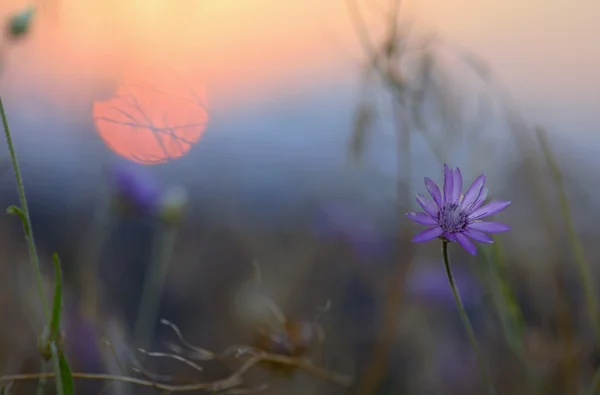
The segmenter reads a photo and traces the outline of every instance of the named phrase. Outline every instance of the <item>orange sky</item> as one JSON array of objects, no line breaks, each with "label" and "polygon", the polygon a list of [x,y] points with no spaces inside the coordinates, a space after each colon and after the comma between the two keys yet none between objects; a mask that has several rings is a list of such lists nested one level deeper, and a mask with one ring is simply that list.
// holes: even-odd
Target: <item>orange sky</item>
[{"label": "orange sky", "polygon": [[[342,0],[38,0],[54,11],[40,19],[32,38],[12,52],[12,61],[24,56],[29,63],[19,62],[20,75],[32,74],[61,81],[62,89],[81,88],[82,81],[97,82],[114,74],[141,74],[148,64],[172,64],[177,57],[212,87],[211,95],[233,95],[307,78],[324,69],[333,73],[338,63],[360,53]],[[600,42],[596,16],[600,14],[600,2],[593,0],[504,0],[411,0],[406,7],[425,26],[430,27],[488,57],[507,78],[519,79],[517,87],[526,79],[531,85],[545,86],[551,80],[590,88],[587,80],[595,75],[600,65]],[[22,0],[7,0],[0,7],[1,14],[26,2]],[[366,3],[385,5],[386,0],[362,0]],[[372,11],[370,20],[375,30],[379,24]],[[531,67],[538,67],[536,75],[530,75]],[[575,72],[575,76],[567,78],[566,74]]]},{"label": "orange sky", "polygon": [[[48,0],[61,3],[58,19],[48,18],[39,22],[32,38],[15,51],[32,60],[25,68],[31,73],[53,73],[60,77],[69,74],[71,79],[118,74],[134,74],[138,76],[146,70],[148,64],[184,64],[212,86],[217,87],[216,95],[225,94],[278,81],[293,79],[295,72],[317,64],[328,56],[329,44],[322,42],[327,25],[335,26],[339,19],[340,3],[311,0],[296,1],[258,0],[69,0]],[[44,70],[38,70],[40,58],[44,63]]]},{"label": "orange sky", "polygon": [[[273,90],[283,91],[311,83],[325,86],[329,78],[354,71],[350,66],[361,54],[343,0],[37,0],[44,8],[29,39],[15,45],[7,55],[4,82],[10,91],[27,86],[66,104],[71,111],[91,112],[89,101],[110,98],[116,88],[114,83],[120,78],[145,78],[150,70],[162,67],[187,70],[194,84],[206,84],[211,103],[252,100]],[[600,100],[600,31],[597,27],[600,4],[597,0],[453,0],[411,0],[405,9],[423,25],[485,56],[511,89],[529,99],[543,98],[553,94],[568,98],[584,98],[589,101]],[[377,8],[386,4],[386,0],[363,0],[374,6],[367,17],[375,32],[382,25],[377,18]],[[5,0],[0,7],[0,17],[28,3],[23,0]]]}]

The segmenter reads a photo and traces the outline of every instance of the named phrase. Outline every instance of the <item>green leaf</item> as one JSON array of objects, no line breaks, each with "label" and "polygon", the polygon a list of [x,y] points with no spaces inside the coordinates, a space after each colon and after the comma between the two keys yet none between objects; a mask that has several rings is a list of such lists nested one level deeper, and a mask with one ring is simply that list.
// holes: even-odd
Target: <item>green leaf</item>
[{"label": "green leaf", "polygon": [[74,382],[70,367],[66,358],[62,352],[60,352],[59,359],[60,371],[61,379],[63,387],[63,395],[74,395]]},{"label": "green leaf", "polygon": [[29,230],[27,218],[23,210],[19,207],[12,205],[11,205],[6,210],[8,214],[13,215],[17,215],[21,220],[26,234],[28,234]]},{"label": "green leaf", "polygon": [[55,376],[56,389],[57,395],[74,395],[74,382],[70,367],[63,353],[58,348],[56,343],[51,343],[50,347]]},{"label": "green leaf", "polygon": [[5,395],[6,393],[6,389],[4,386],[0,388],[0,395]]},{"label": "green leaf", "polygon": [[55,268],[55,285],[54,296],[50,326],[50,341],[58,342],[60,335],[60,323],[62,303],[62,280],[61,263],[58,255],[56,253],[53,255],[53,259]]}]

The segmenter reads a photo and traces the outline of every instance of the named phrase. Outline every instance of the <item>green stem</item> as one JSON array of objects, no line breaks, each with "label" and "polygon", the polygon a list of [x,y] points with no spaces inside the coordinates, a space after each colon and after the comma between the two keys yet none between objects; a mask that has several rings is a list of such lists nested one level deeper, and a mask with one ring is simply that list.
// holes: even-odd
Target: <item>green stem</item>
[{"label": "green stem", "polygon": [[152,338],[154,325],[157,318],[164,282],[166,278],[176,237],[176,227],[168,224],[161,224],[161,228],[158,232],[155,247],[156,249],[152,255],[153,259],[146,275],[134,330],[134,337],[133,341],[137,347],[147,348]]},{"label": "green stem", "polygon": [[[45,377],[41,377],[39,378],[36,390],[36,395],[44,395],[45,390],[47,382],[47,378]],[[46,373],[48,369],[47,366],[47,362],[42,360],[41,369],[41,373]]]},{"label": "green stem", "polygon": [[592,383],[585,395],[594,395],[598,393],[597,389],[600,387],[600,368],[598,368],[595,373],[592,379]]},{"label": "green stem", "polygon": [[59,351],[55,343],[50,344],[50,349],[52,354],[52,358],[54,369],[56,375],[55,378],[56,388],[58,395],[65,395],[64,384],[62,380],[60,363],[59,358]]},{"label": "green stem", "polygon": [[600,317],[598,313],[597,298],[592,275],[589,264],[586,258],[583,246],[577,234],[574,222],[571,213],[561,170],[560,169],[550,147],[545,131],[540,128],[536,128],[536,134],[543,153],[548,164],[555,183],[562,213],[565,222],[568,239],[572,249],[579,274],[584,290],[588,312],[596,338],[597,345],[600,347]]},{"label": "green stem", "polygon": [[[42,273],[40,268],[38,256],[33,234],[33,230],[27,203],[24,186],[16,153],[14,147],[2,99],[0,96],[0,116],[1,116],[12,165],[16,180],[21,209],[24,219],[24,230],[30,256],[33,265],[36,278],[39,296],[42,306],[46,325],[50,324],[51,319],[49,307],[44,288]],[[58,367],[55,372],[57,377],[57,387],[59,395],[63,395],[58,355],[53,352],[52,358],[55,367]],[[44,391],[44,382],[40,381],[37,392],[41,395]]]},{"label": "green stem", "polygon": [[113,225],[113,220],[111,208],[111,198],[105,194],[101,198],[100,203],[96,208],[92,222],[91,228],[87,234],[80,253],[79,263],[83,266],[79,275],[79,280],[81,304],[84,308],[87,316],[96,325],[100,315],[100,302],[102,290],[99,278],[99,268],[103,249],[107,244]]},{"label": "green stem", "polygon": [[23,181],[20,170],[9,127],[7,118],[1,96],[0,98],[0,116],[1,116],[12,165],[16,180],[21,209],[24,214],[26,222],[25,231],[28,248],[36,277],[38,291],[43,310],[46,323],[50,322],[50,313],[44,287],[43,280],[34,239],[32,226],[25,193]]},{"label": "green stem", "polygon": [[478,360],[478,364],[481,370],[481,373],[488,385],[490,394],[494,395],[496,393],[486,364],[481,351],[472,326],[461,299],[459,292],[455,283],[450,264],[448,252],[448,243],[446,240],[442,240],[442,254],[448,278],[459,312],[462,321],[474,351]]}]

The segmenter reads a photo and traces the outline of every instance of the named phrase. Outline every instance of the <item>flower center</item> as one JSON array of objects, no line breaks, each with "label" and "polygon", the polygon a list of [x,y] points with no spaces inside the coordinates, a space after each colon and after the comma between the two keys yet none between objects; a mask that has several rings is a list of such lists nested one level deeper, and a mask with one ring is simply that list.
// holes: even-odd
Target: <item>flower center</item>
[{"label": "flower center", "polygon": [[463,230],[467,226],[468,222],[468,215],[464,211],[460,209],[460,205],[456,202],[452,202],[446,204],[442,206],[438,212],[437,219],[439,224],[441,228],[444,232],[453,233]]}]

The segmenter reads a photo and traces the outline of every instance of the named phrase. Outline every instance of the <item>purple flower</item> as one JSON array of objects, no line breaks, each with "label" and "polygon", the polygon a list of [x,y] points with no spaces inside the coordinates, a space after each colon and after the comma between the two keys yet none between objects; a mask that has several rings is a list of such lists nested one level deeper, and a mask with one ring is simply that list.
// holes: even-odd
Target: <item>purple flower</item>
[{"label": "purple flower", "polygon": [[476,256],[476,247],[471,240],[483,243],[493,243],[493,239],[484,233],[499,233],[511,230],[507,225],[496,222],[485,222],[480,220],[504,210],[511,201],[493,201],[487,204],[483,205],[488,193],[488,189],[484,187],[486,178],[484,174],[480,175],[472,184],[463,196],[462,191],[462,176],[459,168],[451,169],[444,165],[444,177],[443,196],[437,185],[430,178],[425,178],[425,185],[434,201],[432,201],[418,193],[416,199],[425,212],[421,213],[406,213],[407,217],[417,223],[432,227],[417,234],[411,241],[416,242],[424,242],[437,238],[441,238],[451,242],[458,242],[470,255]]},{"label": "purple flower", "polygon": [[149,214],[154,212],[160,203],[161,191],[158,184],[154,178],[129,164],[113,166],[110,173],[115,193],[116,191],[118,202],[126,212],[134,212],[140,214]]},{"label": "purple flower", "polygon": [[66,351],[72,360],[71,363],[84,367],[88,370],[97,370],[101,369],[102,357],[100,350],[98,347],[96,330],[91,321],[87,319],[78,306],[70,305],[66,309],[66,314],[64,318],[64,325],[66,333]]},{"label": "purple flower", "polygon": [[328,204],[323,209],[318,211],[318,217],[316,223],[316,230],[319,235],[325,238],[333,238],[338,237],[344,240],[350,244],[356,253],[365,258],[370,258],[383,255],[388,249],[388,244],[377,225],[368,216],[363,213],[344,205],[332,204]]}]

